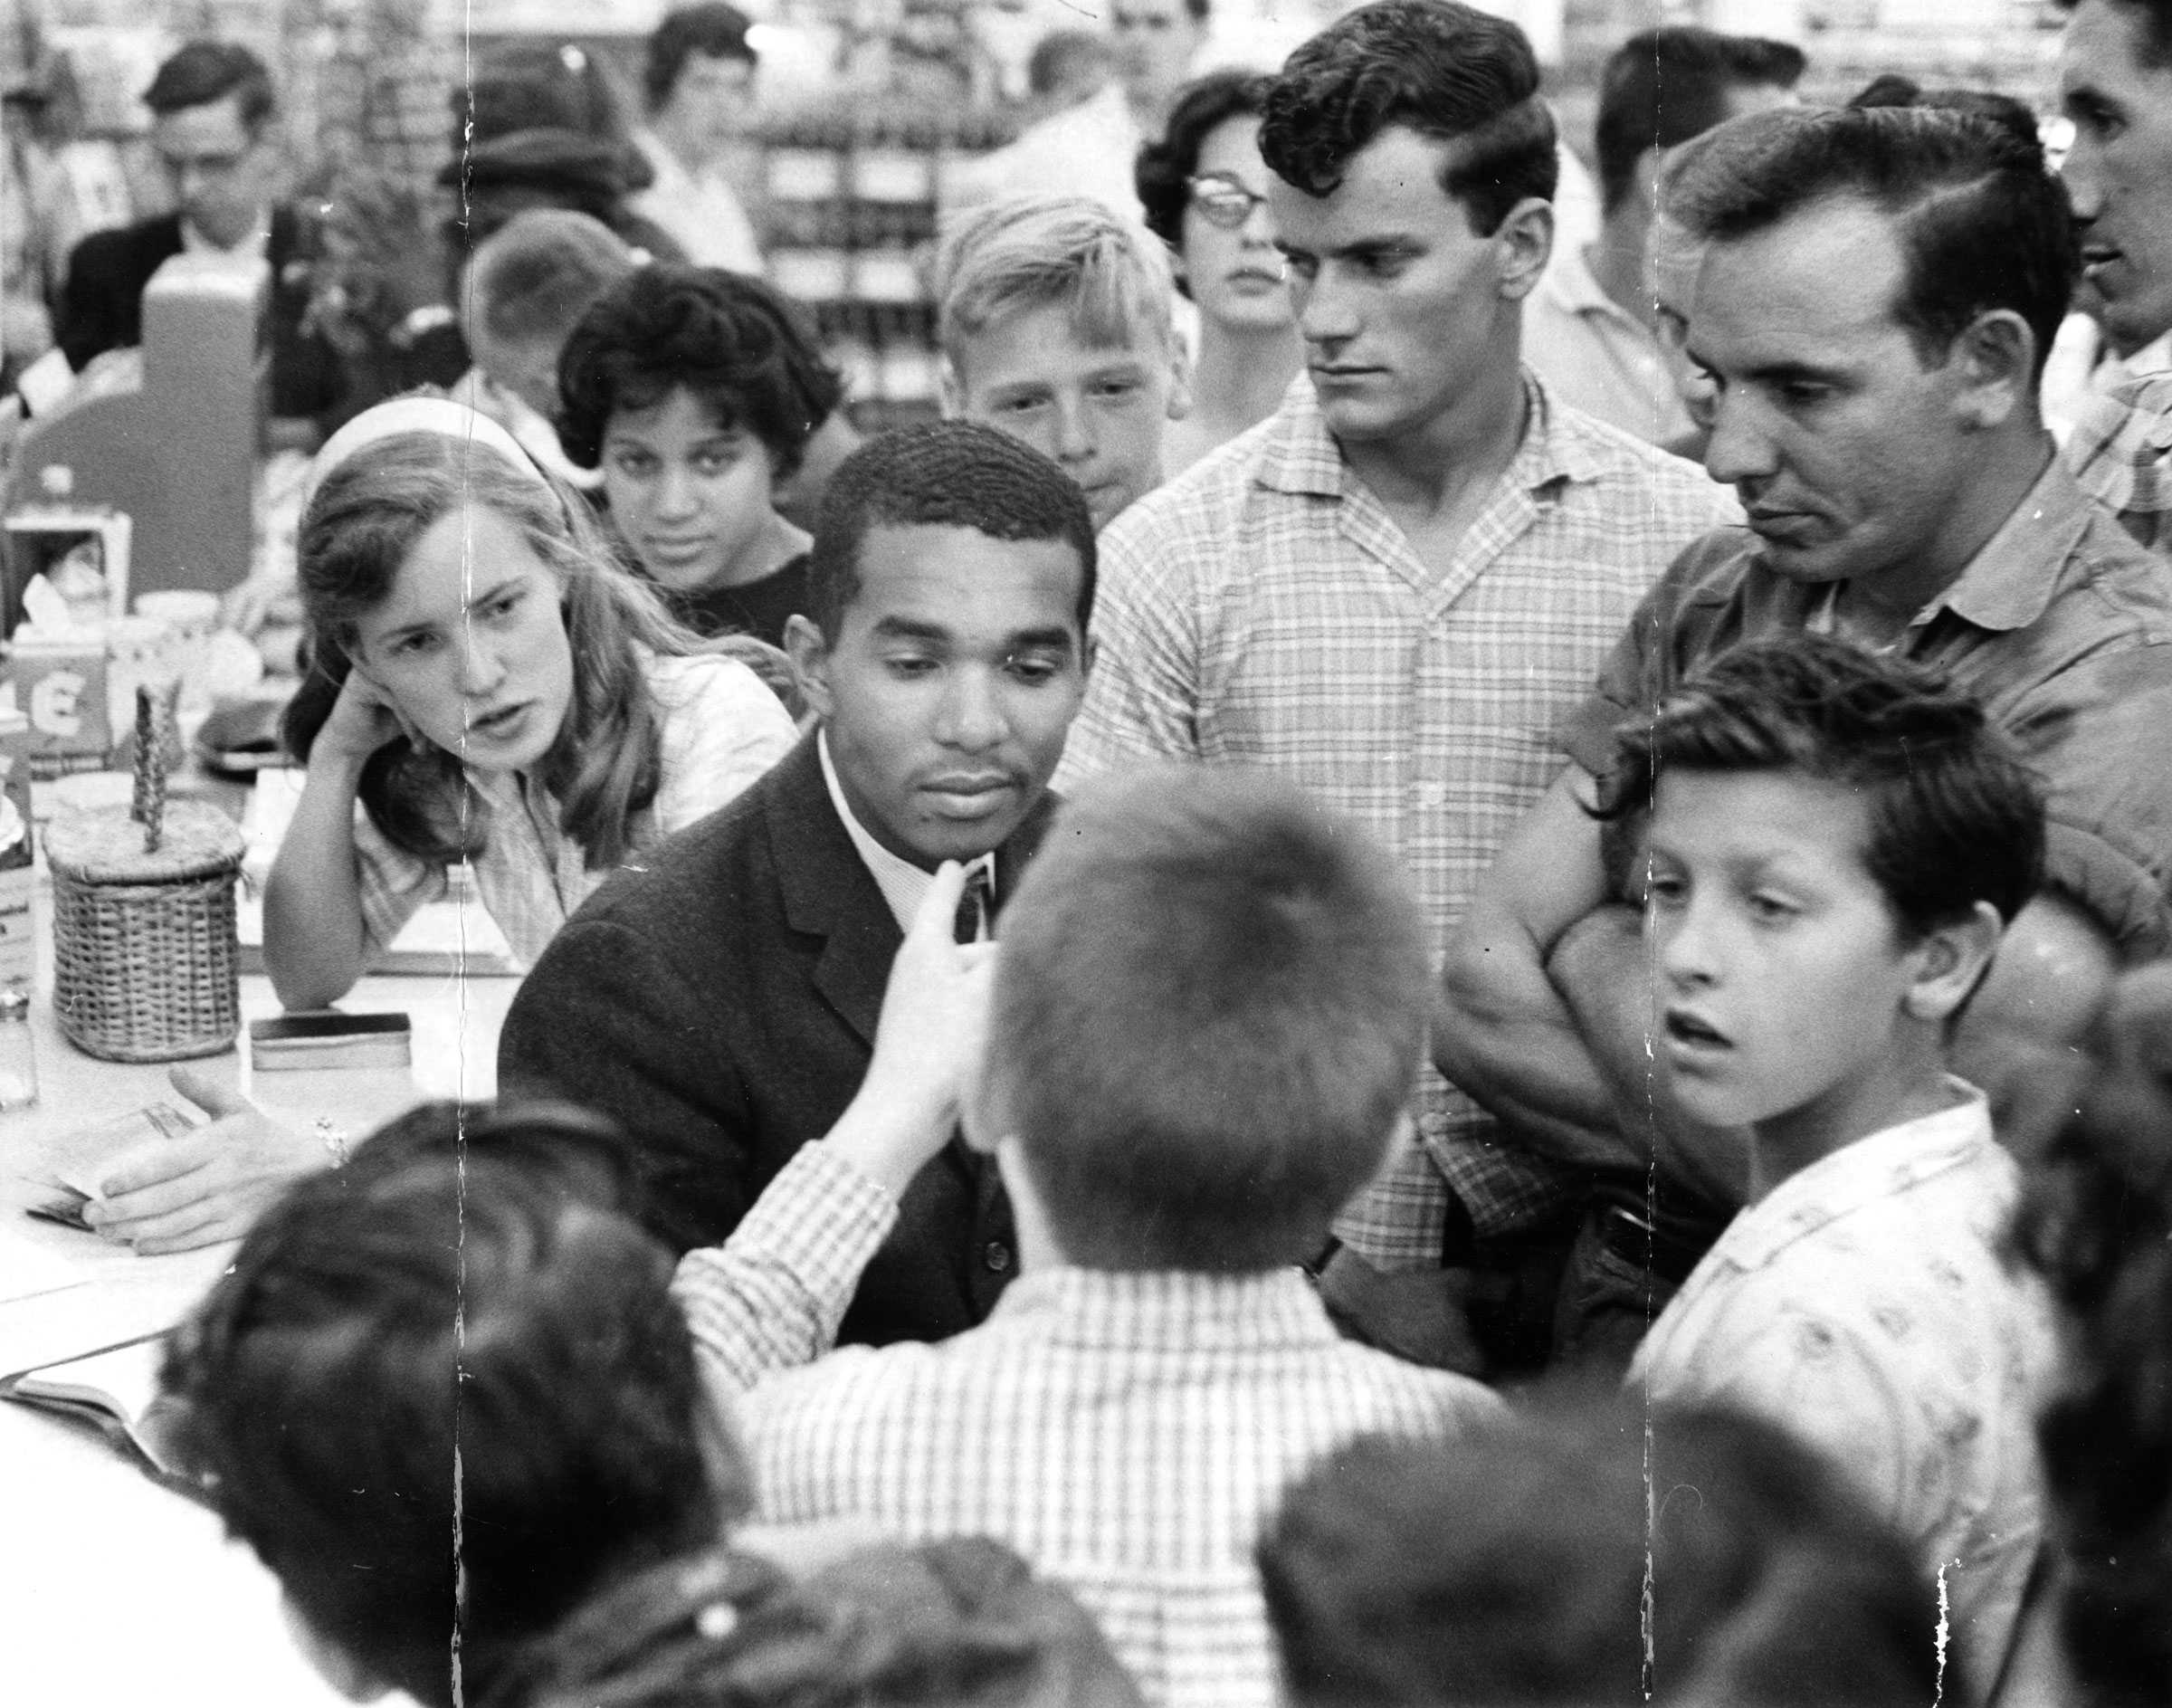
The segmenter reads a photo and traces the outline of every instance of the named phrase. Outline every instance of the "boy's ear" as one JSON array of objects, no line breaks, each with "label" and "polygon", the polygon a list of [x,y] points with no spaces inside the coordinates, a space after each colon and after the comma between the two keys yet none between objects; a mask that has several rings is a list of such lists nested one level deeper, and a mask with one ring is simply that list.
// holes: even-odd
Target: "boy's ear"
[{"label": "boy's ear", "polygon": [[1173,328],[1169,333],[1171,385],[1165,414],[1167,420],[1179,420],[1189,415],[1194,404],[1191,384],[1191,368],[1190,357],[1183,337]]},{"label": "boy's ear", "polygon": [[1905,1011],[1915,1019],[1942,1022],[1953,1016],[1977,988],[1997,949],[2003,929],[1997,911],[1987,901],[1978,901],[1967,917],[1929,931],[1917,947],[1918,972],[1904,997]]},{"label": "boy's ear", "polygon": [[802,698],[819,721],[827,721],[831,715],[833,702],[827,680],[828,644],[820,629],[806,616],[795,615],[788,619],[783,637]]}]

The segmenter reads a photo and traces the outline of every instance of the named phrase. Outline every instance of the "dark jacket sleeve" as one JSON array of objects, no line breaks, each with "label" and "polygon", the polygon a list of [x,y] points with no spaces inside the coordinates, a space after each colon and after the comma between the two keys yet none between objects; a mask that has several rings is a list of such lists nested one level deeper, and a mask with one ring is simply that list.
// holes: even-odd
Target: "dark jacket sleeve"
[{"label": "dark jacket sleeve", "polygon": [[81,241],[71,252],[57,318],[56,340],[72,368],[79,373],[94,358],[109,349],[133,347],[140,341],[140,297],[145,277],[138,263],[131,227],[90,234]]},{"label": "dark jacket sleeve", "polygon": [[527,977],[510,1008],[499,1043],[500,1098],[550,1097],[586,1105],[613,1119],[627,1134],[646,1226],[677,1252],[719,1241],[736,1226],[752,1200],[752,1113],[741,1077],[717,1030],[717,992],[661,949],[653,939],[610,918],[576,918],[560,931]]}]

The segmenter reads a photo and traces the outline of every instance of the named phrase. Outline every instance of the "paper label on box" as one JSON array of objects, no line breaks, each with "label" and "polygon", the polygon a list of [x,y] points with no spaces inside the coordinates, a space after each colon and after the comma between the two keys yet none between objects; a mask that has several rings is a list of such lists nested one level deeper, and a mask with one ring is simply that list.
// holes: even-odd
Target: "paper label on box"
[{"label": "paper label on box", "polygon": [[0,684],[0,704],[11,705],[29,719],[30,730],[24,740],[35,771],[54,776],[71,768],[84,768],[72,761],[85,760],[102,765],[114,742],[108,698],[108,661],[102,643],[87,647],[18,647],[9,663],[6,681]]}]

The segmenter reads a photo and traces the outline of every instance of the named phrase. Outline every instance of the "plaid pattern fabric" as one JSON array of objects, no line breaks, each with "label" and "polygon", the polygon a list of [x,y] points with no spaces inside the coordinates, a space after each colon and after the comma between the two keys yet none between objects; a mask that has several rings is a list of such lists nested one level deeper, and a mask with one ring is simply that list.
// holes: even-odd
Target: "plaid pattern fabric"
[{"label": "plaid pattern fabric", "polygon": [[[1100,653],[1056,786],[1157,755],[1272,767],[1367,825],[1404,859],[1429,911],[1437,962],[1472,890],[1510,828],[1561,768],[1557,731],[1578,705],[1638,602],[1677,551],[1711,527],[1739,517],[1731,496],[1692,466],[1552,401],[1541,383],[1526,375],[1530,425],[1521,448],[1445,567],[1422,562],[1384,506],[1346,467],[1303,375],[1274,416],[1122,514],[1100,539],[1101,580],[1093,625]],[[1482,1235],[1510,1231],[1562,1207],[1572,1188],[1562,1169],[1498,1144],[1491,1119],[1428,1067],[1421,1089],[1415,1141],[1401,1147],[1336,1230],[1364,1257],[1390,1268],[1438,1263],[1451,1183]]]},{"label": "plaid pattern fabric", "polygon": [[[1020,1277],[981,1327],[941,1343],[848,1348],[764,1381],[739,1400],[736,1421],[756,1470],[759,1517],[778,1523],[858,1513],[908,1541],[983,1534],[1008,1543],[1091,1610],[1149,1701],[1179,1708],[1262,1708],[1273,1700],[1270,1638],[1251,1550],[1287,1484],[1346,1441],[1370,1431],[1444,1436],[1503,1415],[1500,1400],[1470,1379],[1417,1369],[1339,1338],[1302,1275],[1124,1274],[1062,1268]],[[885,1197],[816,1143],[788,1163],[722,1252],[689,1254],[676,1286],[711,1374],[730,1384],[826,1341],[859,1264],[896,1214]]]},{"label": "plaid pattern fabric", "polygon": [[[651,658],[648,681],[662,715],[662,778],[656,797],[635,825],[635,847],[646,847],[721,806],[766,772],[795,745],[797,732],[776,695],[742,663],[713,653]],[[560,833],[557,802],[524,774],[469,772],[470,781],[491,809],[490,841],[472,865],[484,905],[522,966],[531,965],[567,920],[610,874],[610,869],[591,870],[579,844]],[[358,896],[372,955],[386,947],[418,908],[446,894],[450,880],[443,865],[420,859],[390,844],[357,803],[354,817]]]},{"label": "plaid pattern fabric", "polygon": [[2091,396],[2077,422],[2065,449],[2066,461],[2082,490],[2110,511],[2141,545],[2172,556],[2172,373],[2160,372],[2120,382],[2107,394]]}]

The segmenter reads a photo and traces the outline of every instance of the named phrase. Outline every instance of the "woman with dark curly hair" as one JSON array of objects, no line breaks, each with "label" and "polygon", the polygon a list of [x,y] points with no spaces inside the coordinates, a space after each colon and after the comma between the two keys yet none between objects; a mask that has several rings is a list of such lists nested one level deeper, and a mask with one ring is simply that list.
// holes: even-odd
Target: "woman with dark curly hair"
[{"label": "woman with dark curly hair", "polygon": [[558,360],[559,437],[567,457],[580,468],[600,468],[612,520],[640,570],[663,590],[679,618],[703,635],[740,631],[778,645],[788,618],[805,609],[808,533],[779,512],[777,487],[799,470],[810,442],[836,408],[844,390],[841,377],[824,359],[796,306],[760,281],[715,269],[656,264],[637,272],[591,308],[571,332]]},{"label": "woman with dark curly hair", "polygon": [[1164,439],[1164,474],[1174,474],[1272,414],[1298,368],[1301,348],[1264,196],[1267,174],[1257,141],[1269,77],[1226,70],[1200,78],[1180,92],[1163,137],[1141,148],[1134,177],[1148,227],[1170,247],[1179,287],[1198,307],[1199,338],[1190,414],[1170,424]]}]

